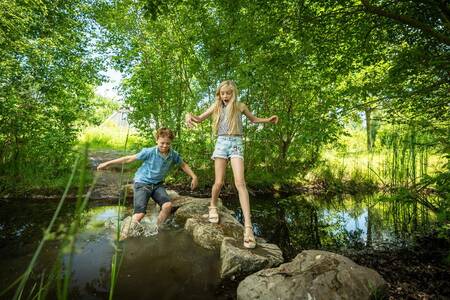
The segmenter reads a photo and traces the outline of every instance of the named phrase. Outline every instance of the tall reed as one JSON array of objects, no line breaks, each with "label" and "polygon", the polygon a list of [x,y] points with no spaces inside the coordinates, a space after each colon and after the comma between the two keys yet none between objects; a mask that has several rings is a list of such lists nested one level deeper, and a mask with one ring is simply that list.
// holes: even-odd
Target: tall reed
[{"label": "tall reed", "polygon": [[426,135],[423,134],[419,135],[416,130],[414,124],[407,127],[392,131],[389,135],[385,135],[382,145],[384,149],[385,157],[384,163],[380,167],[380,172],[387,181],[391,187],[396,188],[402,187],[407,188],[415,188],[419,179],[428,173],[428,154],[429,148],[426,142]]},{"label": "tall reed", "polygon": [[[92,183],[86,193],[86,171],[88,152],[88,145],[85,145],[83,154],[78,155],[73,165],[72,171],[62,196],[49,224],[45,230],[42,238],[27,268],[22,275],[2,292],[0,294],[1,297],[16,286],[16,290],[12,299],[19,300],[23,298],[29,280],[44,246],[47,241],[53,238],[54,234],[52,230],[71,187],[77,170],[80,172],[78,190],[74,215],[68,227],[68,231],[62,238],[58,258],[48,274],[42,273],[38,282],[34,282],[28,290],[28,294],[27,298],[36,299],[46,299],[50,288],[56,286],[56,297],[59,299],[68,299],[70,284],[72,267],[76,238],[82,223],[83,214],[88,203],[91,193],[97,182],[98,175],[94,176]],[[68,258],[65,264],[64,257]]]},{"label": "tall reed", "polygon": [[[126,203],[128,189],[124,189],[124,193],[121,193],[122,197],[119,197],[118,202],[118,211],[116,231],[114,245],[114,253],[112,257],[111,264],[111,274],[109,296],[109,300],[113,299],[115,288],[116,288],[117,280],[123,258],[123,252],[119,243],[121,232],[121,225],[120,220],[122,207],[124,207]],[[120,176],[119,179],[119,186],[122,187],[123,183],[124,163],[122,163]],[[128,128],[125,140],[123,151],[126,152],[127,150],[128,140],[129,134],[129,130]]]}]

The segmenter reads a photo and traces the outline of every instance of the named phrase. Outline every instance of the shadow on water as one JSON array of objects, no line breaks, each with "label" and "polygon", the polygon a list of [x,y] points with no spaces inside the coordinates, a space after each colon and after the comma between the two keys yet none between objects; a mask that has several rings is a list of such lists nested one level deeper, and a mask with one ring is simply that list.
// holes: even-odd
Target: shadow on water
[{"label": "shadow on water", "polygon": [[[123,254],[123,260],[120,270],[115,295],[116,299],[134,298],[139,299],[215,299],[219,285],[219,258],[217,253],[199,247],[183,229],[169,225],[157,235],[144,238],[130,238],[120,243]],[[107,299],[110,286],[111,260],[114,253],[114,233],[103,225],[106,220],[117,216],[117,206],[100,206],[94,202],[92,207],[86,214],[86,222],[77,236],[73,258],[70,291],[70,299]],[[0,291],[4,290],[13,281],[26,269],[43,231],[56,206],[48,203],[34,203],[28,201],[20,204],[16,202],[3,202],[1,207],[2,217],[0,226],[1,234],[0,262],[2,266],[0,274]],[[53,241],[46,245],[39,259],[33,281],[44,271],[49,272],[58,256],[60,243]],[[26,216],[17,216],[18,207],[25,208]],[[67,215],[58,221],[64,223],[64,219],[68,219]],[[67,255],[62,258],[65,263],[69,259]],[[66,213],[71,210],[68,206]],[[50,297],[54,292],[50,291]]]},{"label": "shadow on water", "polygon": [[[385,249],[407,246],[415,233],[428,230],[435,220],[434,216],[424,208],[416,205],[384,201],[381,195],[357,197],[338,197],[328,200],[310,196],[299,195],[286,198],[259,198],[251,200],[252,217],[256,234],[279,246],[283,251],[286,260],[293,258],[303,249],[320,249],[331,250],[372,248]],[[227,299],[229,291],[223,290],[219,278],[219,258],[217,253],[198,247],[184,230],[171,224],[157,235],[144,238],[131,238],[120,243],[124,255],[119,274],[115,298],[162,299]],[[111,259],[114,253],[113,233],[104,226],[106,220],[117,215],[117,207],[96,201],[90,203],[90,208],[86,214],[84,226],[77,236],[70,289],[70,298],[83,299],[107,299],[109,290],[111,269]],[[24,271],[58,203],[36,201],[0,201],[0,263],[2,267],[0,273],[0,290],[2,290]],[[59,254],[59,242],[55,240],[47,243],[40,257],[34,276],[35,281],[43,270],[49,271]],[[242,213],[237,199],[224,199],[224,204],[235,211],[237,217],[242,223]],[[69,204],[64,207],[58,222],[65,225],[74,209],[74,204]]]},{"label": "shadow on water", "polygon": [[[168,228],[162,231],[156,236],[145,238],[130,238],[121,243],[124,255],[118,278],[118,283],[115,298],[120,299],[132,298],[139,299],[174,299],[178,298],[189,299],[214,299],[215,287],[218,283],[218,259],[217,255],[194,244],[191,237],[181,229]],[[107,298],[109,290],[111,257],[114,253],[110,236],[102,234],[81,233],[78,238],[77,249],[73,262],[72,297],[83,299],[100,299]]]}]

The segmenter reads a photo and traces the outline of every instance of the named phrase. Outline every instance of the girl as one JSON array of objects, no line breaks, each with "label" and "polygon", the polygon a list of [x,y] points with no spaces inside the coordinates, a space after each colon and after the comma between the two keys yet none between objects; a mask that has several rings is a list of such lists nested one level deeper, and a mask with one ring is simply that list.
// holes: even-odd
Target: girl
[{"label": "girl", "polygon": [[198,117],[189,113],[186,114],[186,124],[190,129],[195,123],[199,123],[212,115],[213,123],[213,130],[218,137],[212,157],[214,161],[215,171],[215,182],[212,188],[211,201],[209,208],[208,219],[210,223],[219,223],[219,218],[217,207],[217,202],[219,194],[224,182],[227,160],[230,160],[234,177],[235,185],[239,194],[239,199],[244,218],[244,247],[249,248],[256,248],[256,241],[253,232],[250,211],[249,197],[244,176],[243,147],[243,142],[242,138],[243,132],[242,119],[241,117],[243,113],[252,123],[272,123],[276,124],[278,121],[278,116],[274,115],[269,118],[258,118],[251,113],[245,104],[237,101],[238,93],[237,87],[233,81],[229,80],[221,82],[216,91],[215,100],[214,104]]}]

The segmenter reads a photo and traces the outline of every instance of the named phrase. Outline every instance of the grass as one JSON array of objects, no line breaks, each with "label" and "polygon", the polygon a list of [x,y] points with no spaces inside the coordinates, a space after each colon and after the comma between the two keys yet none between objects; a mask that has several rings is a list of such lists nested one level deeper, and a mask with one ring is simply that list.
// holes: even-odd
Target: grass
[{"label": "grass", "polygon": [[[74,149],[73,153],[69,154],[67,158],[71,161],[60,161],[59,165],[57,165],[57,169],[52,169],[53,164],[46,165],[44,164],[35,165],[31,164],[17,164],[16,167],[19,171],[17,176],[8,175],[0,178],[1,185],[0,190],[0,195],[7,195],[15,197],[22,197],[26,198],[31,196],[40,195],[62,195],[67,183],[70,179],[71,175],[71,169],[79,154],[81,149]],[[80,173],[78,172],[74,175],[73,182],[78,182],[79,180]],[[88,181],[92,179],[92,175],[89,171],[86,175]],[[18,171],[13,171],[3,170],[10,174]]]},{"label": "grass", "polygon": [[[342,153],[332,150],[327,150],[322,155],[323,162],[316,168],[312,170],[310,176],[319,176],[324,174],[324,168],[329,170],[330,174],[329,178],[333,177],[335,180],[350,181],[362,181],[375,182],[380,185],[387,185],[391,183],[391,179],[385,167],[389,164],[389,158],[390,154],[389,150],[384,150],[374,153],[368,153],[367,151],[363,151],[354,153]],[[431,174],[441,170],[442,166],[444,163],[444,158],[437,154],[430,154],[427,159],[427,173]],[[415,164],[419,164],[419,159],[418,157]]]},{"label": "grass", "polygon": [[366,187],[377,186],[381,188],[395,188],[402,187],[414,189],[419,182],[427,176],[443,170],[446,158],[434,151],[427,141],[427,135],[418,135],[412,128],[387,128],[380,133],[381,137],[376,142],[372,152],[367,151],[365,130],[358,128],[347,128],[347,134],[340,137],[339,142],[324,148],[321,154],[321,161],[307,174],[306,179],[310,182],[321,182],[326,184],[326,188],[339,192],[358,191]]},{"label": "grass", "polygon": [[82,144],[89,143],[91,150],[119,150],[117,151],[123,150],[125,142],[127,142],[129,150],[138,150],[142,148],[148,141],[141,137],[137,135],[134,130],[130,130],[130,132],[127,130],[119,127],[112,122],[107,122],[99,126],[94,126],[86,128],[79,136],[79,143]]}]

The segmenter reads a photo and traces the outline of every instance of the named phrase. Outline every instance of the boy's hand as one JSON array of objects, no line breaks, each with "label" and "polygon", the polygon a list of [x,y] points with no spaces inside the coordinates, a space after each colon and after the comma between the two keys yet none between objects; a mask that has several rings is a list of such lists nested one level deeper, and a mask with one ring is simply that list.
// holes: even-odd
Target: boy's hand
[{"label": "boy's hand", "polygon": [[97,167],[98,172],[99,170],[103,170],[106,169],[107,165],[106,163],[100,163]]},{"label": "boy's hand", "polygon": [[191,190],[194,190],[198,185],[198,179],[195,175],[192,179],[191,184]]},{"label": "boy's hand", "polygon": [[277,115],[274,115],[270,117],[269,120],[270,123],[277,124],[279,119]]}]

